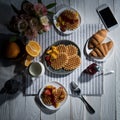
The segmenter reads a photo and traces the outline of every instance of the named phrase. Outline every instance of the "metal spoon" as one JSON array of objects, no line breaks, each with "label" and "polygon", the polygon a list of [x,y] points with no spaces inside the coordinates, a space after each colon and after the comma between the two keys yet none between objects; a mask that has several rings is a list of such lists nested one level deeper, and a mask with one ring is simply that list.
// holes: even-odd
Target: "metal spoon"
[{"label": "metal spoon", "polygon": [[73,95],[80,98],[83,102],[85,104],[86,108],[89,112],[89,113],[94,114],[95,112],[95,111],[89,104],[81,94],[81,90],[80,89],[76,84],[76,83],[72,81],[71,84],[71,90]]},{"label": "metal spoon", "polygon": [[96,65],[96,68],[97,70],[102,72],[104,74],[102,75],[107,75],[115,73],[115,71],[113,70],[105,69],[98,65]]}]

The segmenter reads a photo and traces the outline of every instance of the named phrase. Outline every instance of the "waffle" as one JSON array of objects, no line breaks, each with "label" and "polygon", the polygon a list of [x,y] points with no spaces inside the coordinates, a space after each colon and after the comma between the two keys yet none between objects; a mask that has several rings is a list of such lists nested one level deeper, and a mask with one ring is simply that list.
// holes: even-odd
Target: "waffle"
[{"label": "waffle", "polygon": [[64,89],[61,87],[60,86],[57,90],[57,97],[58,95],[57,100],[58,102],[62,102],[65,98],[66,97],[66,93]]},{"label": "waffle", "polygon": [[73,24],[71,24],[68,22],[66,22],[67,30],[72,30],[76,29],[79,25],[77,22]]},{"label": "waffle", "polygon": [[73,45],[72,46],[71,44],[66,46],[67,48],[67,54],[70,58],[71,57],[78,54],[78,48]]},{"label": "waffle", "polygon": [[77,68],[81,63],[81,59],[78,55],[74,55],[76,56],[71,57],[68,59],[68,63],[64,66],[64,69],[70,71],[68,70],[73,70]]},{"label": "waffle", "polygon": [[64,68],[64,65],[68,62],[68,58],[66,53],[60,53],[57,58],[51,61],[51,67],[56,70],[58,70],[62,68],[63,66]]},{"label": "waffle", "polygon": [[61,19],[57,21],[60,22],[63,24],[63,21],[65,25],[67,30],[71,30],[75,29],[79,26],[80,22],[80,20],[78,12],[73,10],[66,10],[62,12],[58,18]]},{"label": "waffle", "polygon": [[57,46],[57,50],[60,52],[58,53],[67,52],[67,49],[65,45],[64,44],[60,44]]},{"label": "waffle", "polygon": [[42,100],[44,103],[44,104],[48,105],[52,105],[51,98],[51,97],[46,95],[42,95]]}]

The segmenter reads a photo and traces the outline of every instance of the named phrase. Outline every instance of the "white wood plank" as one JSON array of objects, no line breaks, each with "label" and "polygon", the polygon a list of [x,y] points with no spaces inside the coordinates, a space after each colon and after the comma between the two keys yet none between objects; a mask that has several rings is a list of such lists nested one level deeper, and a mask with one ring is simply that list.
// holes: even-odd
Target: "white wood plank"
[{"label": "white wood plank", "polygon": [[[99,23],[99,19],[97,13],[96,14],[96,9],[99,3],[99,2],[98,0],[94,0],[90,1],[86,0],[83,2],[85,2],[84,11],[84,16],[85,20],[84,18],[84,23],[92,23],[90,24],[97,23],[95,24]],[[100,117],[101,110],[100,112],[101,108],[100,110],[101,106],[101,97],[92,96],[88,96],[87,98],[86,96],[86,99],[95,110],[95,114],[92,115],[90,114],[84,109],[84,120],[89,120],[87,119],[92,120],[100,120],[101,118],[100,119],[101,115]]]},{"label": "white wood plank", "polygon": [[[56,112],[49,111],[48,109],[43,108],[41,109],[40,110],[40,120],[55,120],[56,118]],[[47,5],[51,3],[55,3],[56,2],[57,4],[56,0],[48,0],[50,1],[46,0],[43,0],[44,5]],[[56,6],[48,10],[54,12],[56,11],[56,7],[58,4]]]},{"label": "white wood plank", "polygon": [[[66,103],[56,112],[56,120],[70,120],[70,97],[68,97],[68,99]],[[57,6],[56,7],[56,11],[57,11],[61,8],[65,6],[69,6],[69,2],[71,1],[67,0],[60,0],[62,1],[56,0]]]},{"label": "white wood plank", "polygon": [[90,96],[89,97],[85,97],[89,104],[94,108],[95,112],[94,114],[90,114],[87,110],[83,110],[85,111],[84,116],[84,120],[101,120],[101,97],[99,96],[94,96],[96,97]]},{"label": "white wood plank", "polygon": [[[116,90],[115,88],[116,88],[115,82],[116,82],[115,78],[116,74],[113,74],[109,75],[107,77],[107,74],[104,78],[104,93],[101,99],[101,119],[106,120],[114,120],[115,118],[115,105],[116,101],[115,103],[116,98],[115,94]],[[115,70],[116,63],[115,62],[115,58],[116,58],[114,54],[113,57],[112,55],[110,59],[109,57],[109,62],[106,62],[105,67],[106,69],[107,67],[110,71],[111,69]]]},{"label": "white wood plank", "polygon": [[24,113],[26,113],[25,108],[25,96],[24,98],[22,93],[18,93],[18,94],[13,95],[15,94],[11,95],[11,99],[9,101],[9,108],[10,106],[9,112],[10,116],[10,120],[19,120],[23,119],[27,120],[25,118],[26,114]]},{"label": "white wood plank", "polygon": [[70,110],[71,112],[70,103],[70,97],[68,95],[68,98],[66,102],[56,113],[56,120],[70,120],[71,119],[70,116],[71,118]]},{"label": "white wood plank", "polygon": [[[115,37],[116,47],[115,46],[116,50],[115,54],[116,58],[116,61],[115,59],[116,67],[116,120],[119,120],[120,118],[120,70],[119,72],[120,66],[119,68],[120,64],[120,57],[119,59],[120,51],[119,49],[120,39],[119,40],[120,36],[119,32],[120,30],[120,26],[116,31],[116,32],[112,34],[117,37]],[[116,17],[119,24],[120,24],[120,15],[119,10],[120,12],[120,6],[119,8],[120,1],[118,0],[114,0],[114,9],[115,17]]]},{"label": "white wood plank", "polygon": [[85,0],[85,4],[84,9],[85,12],[84,13],[85,16],[84,23],[89,23],[93,24],[94,23],[98,23],[98,16],[96,12],[96,7],[97,9],[98,3],[100,1],[96,0],[90,0],[92,1]]},{"label": "white wood plank", "polygon": [[81,1],[77,0],[76,1],[70,0],[70,6],[78,11],[81,17],[81,24],[84,24],[85,14],[85,8],[84,10],[85,5],[85,1],[83,0],[79,0]]},{"label": "white wood plank", "polygon": [[4,95],[0,94],[0,119],[3,120],[10,120],[10,112],[9,109],[10,111],[9,102],[9,96],[5,94]]},{"label": "white wood plank", "polygon": [[[26,96],[25,101],[25,115],[24,116],[25,120],[39,120],[40,118],[40,109],[38,100],[37,98],[37,103],[34,96]],[[24,108],[24,107],[23,106],[23,108]]]},{"label": "white wood plank", "polygon": [[[115,96],[116,98],[115,94],[115,90],[116,92],[115,87],[115,75],[111,75],[109,76],[105,76],[104,79],[104,93],[101,99],[101,119],[104,120],[114,120],[115,118]],[[115,69],[115,56],[113,56],[108,60],[109,61],[104,63],[104,67],[108,69]],[[113,12],[114,12],[114,4],[113,6],[114,1],[112,0],[102,0],[98,3],[100,4],[107,3],[110,7]],[[113,37],[114,39],[114,36]],[[110,102],[107,102],[108,101]]]},{"label": "white wood plank", "polygon": [[70,117],[71,115],[71,120],[84,120],[84,111],[85,107],[83,103],[80,98],[75,97],[71,97],[71,99],[70,103],[71,103],[70,107],[71,111],[70,109],[71,112]]}]

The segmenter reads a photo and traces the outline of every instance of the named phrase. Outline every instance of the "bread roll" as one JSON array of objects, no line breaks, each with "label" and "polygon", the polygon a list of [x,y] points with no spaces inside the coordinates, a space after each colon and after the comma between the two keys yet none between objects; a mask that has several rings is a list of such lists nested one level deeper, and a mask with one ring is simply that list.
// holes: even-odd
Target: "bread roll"
[{"label": "bread roll", "polygon": [[113,41],[112,40],[106,43],[103,43],[99,45],[92,50],[89,55],[97,58],[104,58],[108,53],[112,47],[113,45]]},{"label": "bread roll", "polygon": [[92,48],[96,47],[103,42],[103,41],[107,35],[107,30],[106,29],[102,29],[100,30],[93,35],[92,36],[89,41],[88,44],[88,48],[90,49],[94,49]]}]

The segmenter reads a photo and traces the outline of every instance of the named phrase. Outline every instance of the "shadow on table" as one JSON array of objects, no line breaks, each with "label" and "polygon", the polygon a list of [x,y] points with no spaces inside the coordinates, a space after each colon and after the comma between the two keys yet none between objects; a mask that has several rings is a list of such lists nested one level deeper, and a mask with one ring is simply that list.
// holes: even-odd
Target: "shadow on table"
[{"label": "shadow on table", "polygon": [[[24,96],[25,94],[24,95],[25,91],[25,88],[26,90],[28,86],[29,87],[32,83],[31,77],[29,77],[29,84],[26,84],[26,80],[27,80],[26,78],[28,75],[26,68],[21,64],[20,65],[20,61],[14,61],[6,59],[1,55],[3,54],[0,54],[0,106],[7,101],[15,98],[22,92]],[[12,35],[8,35],[0,34],[0,51],[1,53],[4,42],[8,40],[11,36],[14,36]]]},{"label": "shadow on table", "polygon": [[69,75],[70,74],[66,74],[64,75],[65,74],[62,75],[53,73],[47,70],[45,71],[45,75],[46,75],[52,78],[63,78]]},{"label": "shadow on table", "polygon": [[26,75],[23,73],[20,74],[17,74],[17,75],[10,79],[5,82],[3,88],[0,88],[0,106],[7,101],[15,98],[22,92],[24,96],[25,94],[25,89],[32,84],[32,79],[30,83],[29,81],[30,84],[26,84],[28,85],[27,87],[25,83],[26,83]]},{"label": "shadow on table", "polygon": [[88,74],[83,71],[82,71],[78,79],[79,82],[82,83],[89,82],[93,77],[93,75]]},{"label": "shadow on table", "polygon": [[34,98],[35,102],[42,112],[46,113],[47,114],[52,114],[58,111],[56,110],[50,110],[44,107],[42,103],[40,102],[38,94],[36,97],[35,95],[35,100]]},{"label": "shadow on table", "polygon": [[9,3],[10,2],[4,1],[0,1],[0,16],[1,14],[0,20],[0,24],[8,24],[13,14],[13,12],[12,8]]}]

